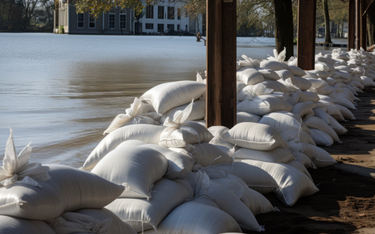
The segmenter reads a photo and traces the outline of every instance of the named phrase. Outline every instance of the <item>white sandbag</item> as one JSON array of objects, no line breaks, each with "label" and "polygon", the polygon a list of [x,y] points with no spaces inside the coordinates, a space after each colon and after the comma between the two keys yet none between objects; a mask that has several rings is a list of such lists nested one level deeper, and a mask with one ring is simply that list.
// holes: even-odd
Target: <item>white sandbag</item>
[{"label": "white sandbag", "polygon": [[282,132],[282,136],[285,142],[293,141],[297,143],[300,142],[307,142],[307,143],[315,145],[315,143],[309,134],[310,133],[308,133],[304,131],[300,131],[293,129],[289,129],[291,130],[284,130],[286,131]]},{"label": "white sandbag", "polygon": [[241,91],[245,86],[246,88],[246,84],[242,83],[244,82],[237,81],[236,83],[237,89],[237,93]]},{"label": "white sandbag", "polygon": [[105,179],[117,184],[124,185],[126,188],[120,196],[120,197],[139,198],[151,198],[151,189],[154,182],[161,179],[167,171],[168,167],[168,161],[162,153],[142,145],[133,147],[129,146],[123,146],[119,145],[117,148],[109,153],[93,168],[92,173],[93,173]]},{"label": "white sandbag", "polygon": [[285,80],[281,79],[276,82],[282,83],[285,86],[287,90],[286,92],[289,96],[290,95],[294,92],[297,92],[301,90],[295,85],[294,85],[292,80],[290,79],[292,78],[288,78]]},{"label": "white sandbag", "polygon": [[45,182],[38,180],[37,185],[33,186],[22,182],[16,182],[6,188],[0,186],[0,215],[5,215],[27,219],[50,220],[59,216],[64,212],[73,211],[86,208],[102,208],[120,195],[124,191],[124,187],[113,183],[89,172],[61,165],[47,165],[43,165],[49,167],[49,174],[51,179]]},{"label": "white sandbag", "polygon": [[274,191],[278,186],[274,179],[267,173],[261,169],[257,167],[241,162],[235,162],[232,164],[221,164],[213,166],[203,168],[200,170],[204,172],[212,179],[217,179],[222,178],[221,174],[218,178],[218,171],[222,171],[228,174],[232,174],[238,177],[244,181],[249,187],[261,193],[262,194],[266,194]]},{"label": "white sandbag", "polygon": [[313,103],[307,102],[303,102],[305,103],[298,103],[294,105],[292,110],[290,111],[295,114],[296,114],[302,118],[308,117],[314,115],[313,109]]},{"label": "white sandbag", "polygon": [[255,69],[253,68],[248,68],[246,67],[241,69],[236,72],[237,81],[243,82],[243,83],[247,85],[251,85],[259,83],[265,80],[262,74]]},{"label": "white sandbag", "polygon": [[289,65],[290,69],[294,76],[298,76],[302,77],[302,76],[306,75],[305,71],[304,71],[300,68],[296,66],[290,65],[290,67]]},{"label": "white sandbag", "polygon": [[116,116],[109,126],[104,132],[103,135],[105,135],[125,125],[129,124],[130,120],[132,122],[131,124],[139,123],[144,124],[157,124],[157,122],[153,120],[153,119],[146,116],[135,118],[138,116],[144,113],[148,112],[153,111],[153,107],[149,104],[141,101],[140,99],[136,98],[135,98],[133,103],[132,103],[130,107],[125,110],[125,114],[120,114]]},{"label": "white sandbag", "polygon": [[325,79],[329,77],[331,75],[327,72],[325,71],[318,71],[316,70],[314,71],[317,76],[323,79]]},{"label": "white sandbag", "polygon": [[237,123],[247,122],[251,122],[258,123],[261,118],[260,116],[253,114],[245,112],[237,112]]},{"label": "white sandbag", "polygon": [[314,92],[318,93],[316,94],[325,95],[330,95],[334,90],[331,86],[327,84],[327,85],[317,88],[313,88],[309,89],[309,91]]},{"label": "white sandbag", "polygon": [[187,202],[179,206],[172,211],[160,224],[157,228],[157,230],[150,230],[143,233],[148,234],[194,234],[198,233],[203,234],[213,234],[229,232],[242,232],[236,221],[227,213],[217,208],[210,206],[202,204],[194,201]]},{"label": "white sandbag", "polygon": [[320,78],[316,79],[317,78],[304,78],[307,80],[311,83],[313,88],[317,88],[322,87],[328,84],[326,83],[328,82],[326,82]]},{"label": "white sandbag", "polygon": [[285,63],[280,62],[276,61],[266,60],[262,60],[260,64],[260,67],[270,69],[275,71],[284,70],[282,69],[290,70],[290,67]]},{"label": "white sandbag", "polygon": [[350,109],[356,109],[355,105],[344,95],[342,95],[339,93],[331,93],[329,96],[333,99],[334,99],[335,104],[338,104]]},{"label": "white sandbag", "polygon": [[193,109],[194,101],[193,101],[183,110],[178,110],[174,115],[173,120],[168,117],[165,121],[163,125],[166,127],[161,134],[160,137],[159,145],[167,148],[172,147],[185,147],[189,144],[194,144],[204,142],[209,142],[213,137],[209,131],[203,126],[198,123],[191,121],[186,121],[190,115]]},{"label": "white sandbag", "polygon": [[250,58],[247,56],[243,54],[243,55],[240,56],[245,60],[239,60],[238,63],[240,67],[246,67],[255,68],[259,68],[260,64],[260,62],[258,60]]},{"label": "white sandbag", "polygon": [[157,230],[159,224],[173,209],[181,204],[186,200],[191,199],[194,195],[193,189],[187,181],[179,180],[174,181],[166,179],[162,179],[156,182],[152,190],[153,197],[149,200],[143,199],[129,199],[121,198],[117,199],[105,207],[110,210],[118,216],[123,221],[127,223],[137,232],[141,232],[145,230],[153,229]]},{"label": "white sandbag", "polygon": [[272,150],[266,151],[260,151],[243,148],[239,148],[241,149],[236,150],[232,157],[234,157],[236,161],[241,161],[245,159],[248,159],[261,161],[268,162],[283,163],[287,163],[295,159],[295,158],[292,153],[288,149],[278,148]]},{"label": "white sandbag", "polygon": [[320,97],[315,93],[307,91],[302,91],[306,96],[306,101],[311,101],[315,103],[319,101],[320,99]]},{"label": "white sandbag", "polygon": [[270,69],[264,68],[257,68],[258,72],[260,72],[266,80],[267,79],[272,80],[276,80],[280,79],[280,78],[275,71]]},{"label": "white sandbag", "polygon": [[246,99],[253,99],[254,97],[264,95],[269,94],[273,92],[273,89],[271,89],[267,88],[264,84],[260,83],[253,85],[248,85],[237,94],[237,99],[238,101],[242,101]]},{"label": "white sandbag", "polygon": [[301,102],[305,102],[307,101],[307,97],[306,97],[305,93],[301,92],[294,92],[290,97],[287,102],[291,105],[294,106],[296,103]]},{"label": "white sandbag", "polygon": [[297,169],[304,174],[312,181],[313,181],[313,179],[310,174],[306,168],[306,167],[296,160],[294,160],[286,164],[293,167]]},{"label": "white sandbag", "polygon": [[293,206],[297,201],[300,197],[307,196],[314,194],[319,191],[319,190],[308,177],[297,169],[289,165],[285,164],[272,163],[256,161],[251,160],[247,160],[246,163],[256,166],[262,169],[271,175],[275,180],[279,186],[279,189],[275,190],[276,195],[285,205],[289,206]]},{"label": "white sandbag", "polygon": [[[339,143],[341,142],[337,134],[325,121],[320,118],[313,116],[309,118],[304,120],[305,125],[311,129],[317,129],[329,135],[334,141]],[[328,118],[327,119],[328,121]]]},{"label": "white sandbag", "polygon": [[289,98],[289,95],[285,93],[279,92],[272,92],[274,93],[267,94],[267,96],[271,96],[276,97],[284,101],[284,102],[288,102]]},{"label": "white sandbag", "polygon": [[254,190],[249,188],[243,180],[238,177],[231,174],[224,175],[223,178],[218,179],[214,179],[214,181],[219,183],[224,186],[228,189],[240,199],[250,210],[255,216],[259,214],[271,212],[275,210],[272,205],[263,195],[258,192]]},{"label": "white sandbag", "polygon": [[[192,110],[186,121],[191,121],[204,119],[206,115],[206,100],[198,100],[194,102]],[[163,124],[168,116],[172,120],[174,116],[177,111],[181,111],[185,109],[189,104],[187,104],[185,105],[179,106],[174,108],[163,114],[159,122]]]},{"label": "white sandbag", "polygon": [[59,217],[53,220],[48,221],[48,223],[51,227],[57,234],[62,233],[102,233],[123,233],[136,234],[136,231],[130,226],[126,223],[120,220],[115,214],[110,211],[106,209],[82,209],[75,212],[68,212],[64,213]]},{"label": "white sandbag", "polygon": [[302,149],[303,153],[309,157],[313,161],[314,165],[318,168],[329,166],[335,164],[336,162],[332,156],[326,151],[325,150],[313,145],[308,144],[303,142],[299,144],[291,143],[293,142],[288,142],[289,146],[295,151],[300,151],[302,147]]},{"label": "white sandbag", "polygon": [[310,135],[316,144],[316,145],[329,146],[333,145],[333,139],[326,133],[317,129],[310,129]]},{"label": "white sandbag", "polygon": [[187,104],[193,99],[197,99],[205,93],[206,89],[206,85],[202,83],[193,81],[177,81],[173,82],[169,82],[157,85],[142,95],[140,99],[152,104],[154,108],[157,113],[162,114],[175,107]]},{"label": "white sandbag", "polygon": [[240,201],[240,199],[224,186],[210,179],[209,191],[205,194],[210,198],[219,206],[219,208],[227,213],[235,219],[242,229],[250,231],[258,231],[258,232],[262,231],[262,227],[259,225],[251,211]]},{"label": "white sandbag", "polygon": [[326,112],[326,107],[322,108],[316,108],[312,111],[314,111],[314,115],[319,118],[321,119],[328,124],[330,123],[329,119],[328,118],[328,114]]},{"label": "white sandbag", "polygon": [[154,144],[158,144],[159,140],[160,140],[160,136],[163,131],[165,127],[161,126],[141,124],[142,125],[133,125],[125,126],[116,130],[112,132],[103,139],[95,148],[90,154],[86,160],[82,168],[85,169],[92,169],[106,154],[115,149],[118,145],[127,140],[131,140],[133,139],[137,140],[141,140],[147,143]]},{"label": "white sandbag", "polygon": [[214,137],[223,135],[224,134],[228,131],[229,131],[229,128],[228,128],[224,126],[212,126],[207,129]]},{"label": "white sandbag", "polygon": [[375,86],[375,82],[370,77],[364,76],[360,76],[360,78],[365,87],[371,87]]},{"label": "white sandbag", "polygon": [[334,118],[339,121],[345,121],[345,119],[341,113],[340,108],[334,104],[332,104],[328,103],[326,110],[327,110],[327,114],[331,115]]},{"label": "white sandbag", "polygon": [[283,70],[276,71],[276,72],[283,81],[284,79],[284,81],[288,79],[289,77],[291,80],[293,84],[294,82],[294,76],[291,71],[287,69],[283,69]]},{"label": "white sandbag", "polygon": [[286,93],[288,89],[285,86],[285,85],[275,80],[267,80],[263,82],[260,83],[263,84],[268,88],[271,89],[275,90],[273,91],[275,92],[279,92]]},{"label": "white sandbag", "polygon": [[348,130],[343,126],[335,119],[329,115],[327,115],[327,117],[329,121],[329,126],[331,126],[333,130],[338,134],[336,135],[341,135],[345,134]]},{"label": "white sandbag", "polygon": [[329,77],[325,80],[330,86],[334,86],[338,81],[337,80],[330,77]]},{"label": "white sandbag", "polygon": [[327,63],[323,62],[317,62],[319,63],[315,63],[315,69],[321,71],[328,71],[335,70],[335,68],[331,65]]},{"label": "white sandbag", "polygon": [[205,167],[212,165],[227,163],[232,163],[233,161],[232,157],[230,156],[219,148],[212,144],[204,143],[200,144],[189,145],[187,148],[171,148],[169,149],[186,155],[190,155],[192,156],[194,160],[194,164],[199,164]]},{"label": "white sandbag", "polygon": [[307,80],[307,79],[296,76],[295,75],[293,84],[298,87],[301,91],[305,91],[311,88],[312,87],[312,83]]},{"label": "white sandbag", "polygon": [[300,152],[296,151],[292,151],[292,153],[295,157],[296,158],[295,160],[301,163],[304,167],[309,168],[317,169],[316,168],[316,167],[310,158],[306,155]]},{"label": "white sandbag", "polygon": [[271,112],[280,111],[289,111],[293,108],[291,105],[284,101],[278,98],[271,96],[267,95],[264,95],[256,97],[252,100],[247,99],[241,102],[237,105],[237,110],[246,112],[261,116]]},{"label": "white sandbag", "polygon": [[303,129],[309,130],[305,127],[301,126],[302,122],[302,119],[296,114],[289,112],[274,112],[263,116],[259,123],[268,125],[275,129],[281,133],[287,130],[291,130],[291,129],[295,130],[300,131]]},{"label": "white sandbag", "polygon": [[50,227],[48,224],[42,221],[34,220],[30,220],[12,217],[8,216],[0,215],[0,233],[5,234],[38,234],[55,234],[55,232]]},{"label": "white sandbag", "polygon": [[319,78],[319,77],[315,72],[314,70],[310,71],[305,71],[306,74],[302,77],[304,78]]},{"label": "white sandbag", "polygon": [[356,119],[352,112],[347,108],[341,105],[337,104],[336,105],[340,110],[341,113],[345,119],[355,120]]},{"label": "white sandbag", "polygon": [[245,148],[257,150],[271,150],[279,147],[282,148],[286,148],[285,142],[278,131],[268,125],[256,123],[239,123],[232,128],[222,136],[225,140],[231,143],[239,146]]}]

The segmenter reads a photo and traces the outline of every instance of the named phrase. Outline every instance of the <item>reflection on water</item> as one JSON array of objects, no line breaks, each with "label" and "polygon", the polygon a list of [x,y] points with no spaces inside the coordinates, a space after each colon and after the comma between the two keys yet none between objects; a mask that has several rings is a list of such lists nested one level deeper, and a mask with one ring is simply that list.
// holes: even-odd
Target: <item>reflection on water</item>
[{"label": "reflection on water", "polygon": [[[30,160],[46,163],[63,163],[77,167],[81,166],[90,152],[103,137],[102,133],[116,114],[123,113],[133,100],[152,87],[160,83],[177,80],[194,80],[196,71],[205,71],[205,57],[206,49],[202,43],[197,43],[194,37],[132,36],[57,35],[53,34],[16,34],[2,33],[0,37],[0,140],[0,159],[2,159],[6,141],[9,135],[9,127],[13,128],[17,153],[32,140],[33,152]],[[237,52],[238,58],[243,54],[259,59],[266,58],[268,54],[273,54],[274,46],[263,47],[238,47]]]}]

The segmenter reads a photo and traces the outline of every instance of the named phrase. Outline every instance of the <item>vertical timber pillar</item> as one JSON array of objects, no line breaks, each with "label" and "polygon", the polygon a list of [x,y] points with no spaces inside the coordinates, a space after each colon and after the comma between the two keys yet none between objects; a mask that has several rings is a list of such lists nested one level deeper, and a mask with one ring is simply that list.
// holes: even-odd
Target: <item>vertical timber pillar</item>
[{"label": "vertical timber pillar", "polygon": [[313,70],[315,63],[315,52],[316,22],[316,0],[299,0],[298,7],[298,28],[297,51],[298,65],[301,69],[306,70]]},{"label": "vertical timber pillar", "polygon": [[365,50],[367,50],[367,16],[368,15],[364,14],[367,8],[367,0],[361,0],[360,13],[361,20],[360,27],[361,34],[360,39],[360,46]]},{"label": "vertical timber pillar", "polygon": [[206,113],[206,124],[207,128],[211,126],[225,126],[229,128],[233,127],[236,123],[236,62],[236,0],[207,0],[206,11],[206,31],[207,39],[206,48],[207,90]]},{"label": "vertical timber pillar", "polygon": [[349,4],[348,19],[348,51],[355,48],[355,0],[349,0]]},{"label": "vertical timber pillar", "polygon": [[360,28],[361,22],[361,14],[360,7],[361,3],[360,5],[361,0],[356,0],[356,49],[359,50],[360,48],[360,38],[361,32],[360,30],[361,26]]}]

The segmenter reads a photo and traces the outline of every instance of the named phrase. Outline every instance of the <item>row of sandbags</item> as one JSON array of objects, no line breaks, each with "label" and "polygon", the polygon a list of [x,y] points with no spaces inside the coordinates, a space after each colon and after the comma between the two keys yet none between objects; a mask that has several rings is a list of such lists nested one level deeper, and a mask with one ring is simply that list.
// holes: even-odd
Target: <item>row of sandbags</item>
[{"label": "row of sandbags", "polygon": [[[0,204],[0,233],[22,233],[25,228],[40,233],[84,233],[89,229],[99,233],[139,232],[150,233],[212,233],[254,231],[264,230],[255,219],[256,215],[277,210],[263,195],[272,192],[286,205],[293,206],[300,197],[315,194],[318,190],[306,168],[313,168],[331,165],[336,162],[328,153],[315,145],[327,145],[340,141],[338,136],[347,131],[339,122],[354,118],[349,109],[355,108],[356,95],[366,86],[372,85],[374,74],[374,55],[363,51],[351,51],[347,53],[336,49],[331,55],[316,55],[316,70],[305,72],[295,66],[296,59],[292,59],[287,63],[283,61],[283,52],[260,62],[246,57],[238,62],[238,124],[230,129],[221,126],[205,127],[205,82],[198,73],[196,81],[184,81],[164,83],[149,90],[133,103],[123,114],[119,114],[105,131],[106,136],[90,154],[83,166],[88,172],[58,165],[35,165],[24,167],[25,158],[24,153],[32,150],[23,150],[18,158],[22,163],[14,163],[13,167],[5,161],[6,168],[0,181],[8,181],[1,187]],[[16,207],[26,207],[30,213]]]}]

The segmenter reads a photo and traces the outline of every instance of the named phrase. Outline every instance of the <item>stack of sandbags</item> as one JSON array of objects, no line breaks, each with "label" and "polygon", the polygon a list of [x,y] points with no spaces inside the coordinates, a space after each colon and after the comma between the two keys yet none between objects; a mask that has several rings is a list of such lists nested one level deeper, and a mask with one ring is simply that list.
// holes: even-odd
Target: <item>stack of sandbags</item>
[{"label": "stack of sandbags", "polygon": [[[30,146],[25,147],[17,157],[13,141],[12,130],[6,148],[3,167],[1,167],[0,180],[0,232],[9,233],[55,233],[55,229],[51,228],[45,223],[57,218],[66,212],[74,212],[81,209],[101,209],[114,200],[124,191],[124,187],[111,182],[89,172],[61,165],[42,165],[38,163],[28,163],[31,150]],[[121,223],[112,223],[107,217],[101,218],[97,217],[96,223],[104,222],[113,226],[114,230],[118,230],[128,225]],[[85,224],[86,231],[88,231],[96,226],[95,222]],[[80,231],[86,232],[82,228]]]}]

